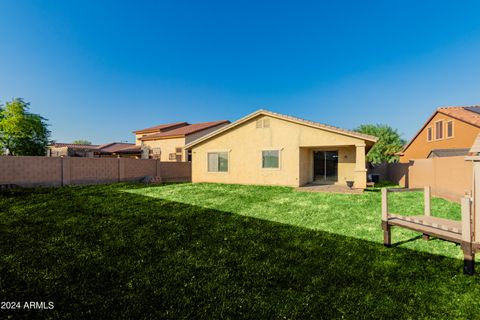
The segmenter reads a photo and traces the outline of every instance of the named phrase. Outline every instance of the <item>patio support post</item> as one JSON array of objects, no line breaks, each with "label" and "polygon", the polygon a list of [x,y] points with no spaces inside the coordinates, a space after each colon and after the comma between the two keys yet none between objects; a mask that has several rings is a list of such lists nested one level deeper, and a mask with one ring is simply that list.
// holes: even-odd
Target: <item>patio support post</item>
[{"label": "patio support post", "polygon": [[356,162],[354,172],[354,188],[361,189],[362,189],[366,188],[367,176],[366,162],[365,153],[365,149],[366,145],[364,144],[357,144],[355,145],[356,149],[356,158],[355,156]]}]

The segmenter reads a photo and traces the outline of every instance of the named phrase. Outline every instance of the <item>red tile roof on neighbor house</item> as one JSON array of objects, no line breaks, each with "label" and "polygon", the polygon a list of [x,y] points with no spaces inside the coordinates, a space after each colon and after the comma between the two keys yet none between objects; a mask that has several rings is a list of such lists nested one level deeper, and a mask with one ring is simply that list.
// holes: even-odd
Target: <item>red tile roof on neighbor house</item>
[{"label": "red tile roof on neighbor house", "polygon": [[147,140],[152,140],[165,138],[170,137],[182,137],[210,128],[218,126],[222,124],[227,124],[231,122],[227,120],[219,120],[221,121],[206,122],[193,124],[185,126],[175,129],[164,132],[155,133],[147,135],[141,138],[142,141]]},{"label": "red tile roof on neighbor house", "polygon": [[187,122],[176,122],[174,123],[162,124],[155,126],[138,130],[134,131],[133,132],[133,133],[138,134],[145,133],[162,132],[170,130],[189,125]]},{"label": "red tile roof on neighbor house", "polygon": [[134,153],[141,152],[141,147],[131,143],[125,143],[114,142],[101,145],[87,145],[68,143],[55,143],[49,146],[54,147],[67,147],[73,149],[86,149],[101,153],[107,154],[120,153]]},{"label": "red tile roof on neighbor house", "polygon": [[83,144],[65,143],[54,143],[49,146],[51,147],[55,147],[59,148],[66,147],[76,149],[95,149],[99,147],[99,145],[87,145]]},{"label": "red tile roof on neighbor house", "polygon": [[135,144],[129,143],[124,143],[112,142],[114,143],[103,144],[105,145],[100,145],[97,149],[99,152],[104,153],[119,153],[129,151],[141,151],[140,146],[136,146]]},{"label": "red tile roof on neighbor house", "polygon": [[469,106],[465,107],[441,107],[436,110],[441,113],[442,113],[462,121],[466,122],[475,126],[480,127],[480,106]]}]

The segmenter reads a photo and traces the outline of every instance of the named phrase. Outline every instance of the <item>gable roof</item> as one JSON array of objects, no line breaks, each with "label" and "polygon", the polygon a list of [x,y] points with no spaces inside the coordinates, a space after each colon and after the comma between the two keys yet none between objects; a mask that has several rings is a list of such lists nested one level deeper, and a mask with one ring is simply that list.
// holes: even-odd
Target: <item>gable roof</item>
[{"label": "gable roof", "polygon": [[434,117],[437,113],[441,113],[463,122],[474,126],[480,128],[480,106],[477,105],[473,106],[457,106],[439,107],[429,118],[415,135],[404,148],[399,154],[405,152],[417,137]]},{"label": "gable roof", "polygon": [[133,133],[138,134],[145,133],[162,132],[177,128],[178,127],[190,125],[186,122],[176,122],[174,123],[162,124],[155,126],[133,131]]},{"label": "gable roof", "polygon": [[[134,145],[136,144],[129,143],[125,143],[113,142],[108,144],[100,145],[97,149],[99,150],[98,151],[106,153],[115,153],[121,150],[126,149],[130,149],[136,146]],[[140,150],[140,148],[137,149]]]},{"label": "gable roof", "polygon": [[231,129],[257,116],[262,115],[268,116],[279,119],[304,125],[320,129],[331,132],[340,134],[373,142],[375,142],[379,139],[373,136],[352,131],[316,122],[295,117],[274,112],[262,109],[260,109],[236,121],[200,138],[186,145],[185,150],[193,146],[209,139],[221,133]]},{"label": "gable roof", "polygon": [[227,124],[231,122],[227,120],[219,120],[221,121],[206,122],[193,124],[185,126],[176,129],[165,131],[167,132],[162,132],[150,134],[139,139],[143,141],[149,140],[153,140],[172,137],[182,137],[210,128],[223,124]]}]

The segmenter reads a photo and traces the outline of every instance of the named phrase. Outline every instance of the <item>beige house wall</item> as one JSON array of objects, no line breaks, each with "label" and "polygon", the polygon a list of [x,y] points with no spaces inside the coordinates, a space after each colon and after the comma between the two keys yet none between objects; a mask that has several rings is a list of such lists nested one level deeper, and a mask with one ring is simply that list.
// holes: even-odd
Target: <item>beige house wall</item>
[{"label": "beige house wall", "polygon": [[[339,183],[344,184],[347,179],[357,179],[356,186],[364,186],[366,182],[365,156],[364,151],[365,141],[360,139],[272,117],[261,115],[196,145],[192,149],[192,182],[207,182],[299,186],[311,181],[313,174],[313,150],[339,150],[339,163],[338,167]],[[224,151],[229,153],[229,171],[225,173],[219,172],[207,172],[207,153],[217,151]],[[262,169],[261,151],[275,149],[280,150],[280,169]],[[268,118],[270,122],[269,128],[256,128],[256,120]],[[356,163],[356,145],[364,152],[360,160],[361,164]],[[358,168],[357,177],[354,173]]]},{"label": "beige house wall", "polygon": [[[147,140],[143,142],[143,145],[149,147],[150,149],[159,148],[161,151],[160,160],[166,162],[176,162],[176,160],[169,160],[169,153],[176,153],[176,148],[182,148],[182,157],[181,161],[187,161],[187,154],[184,149],[185,145],[226,125],[226,123],[220,125],[196,132],[188,135],[184,137],[170,138],[166,138],[154,140]],[[136,141],[140,141],[137,145],[141,145],[141,141],[137,138],[141,138],[143,135],[136,135]]]},{"label": "beige house wall", "polygon": [[182,161],[186,161],[185,153],[183,149],[185,145],[185,137],[180,138],[162,139],[156,140],[152,140],[144,141],[144,145],[149,147],[151,149],[155,149],[159,148],[161,153],[160,154],[160,161],[170,162],[168,161],[176,162],[176,160],[169,160],[169,153],[176,153],[176,148],[182,148]]}]

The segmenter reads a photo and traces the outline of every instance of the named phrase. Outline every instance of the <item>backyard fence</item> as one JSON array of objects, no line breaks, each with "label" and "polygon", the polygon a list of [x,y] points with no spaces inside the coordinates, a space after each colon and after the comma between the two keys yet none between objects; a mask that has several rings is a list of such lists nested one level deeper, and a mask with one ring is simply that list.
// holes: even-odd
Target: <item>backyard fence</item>
[{"label": "backyard fence", "polygon": [[455,157],[440,157],[434,158],[413,160],[407,163],[382,164],[370,170],[369,173],[375,173],[380,175],[380,179],[391,181],[404,187],[413,188],[422,188],[430,185],[433,195],[459,202],[463,195],[471,190],[473,165],[471,161],[466,161],[464,156],[457,156]]},{"label": "backyard fence", "polygon": [[148,176],[153,177],[158,181],[166,182],[191,180],[191,162],[162,162],[152,159],[108,158],[84,158],[66,157],[62,158],[44,157],[24,157],[0,156],[0,185],[11,184],[28,187],[33,186],[54,186],[109,183],[131,181],[138,181]]}]

